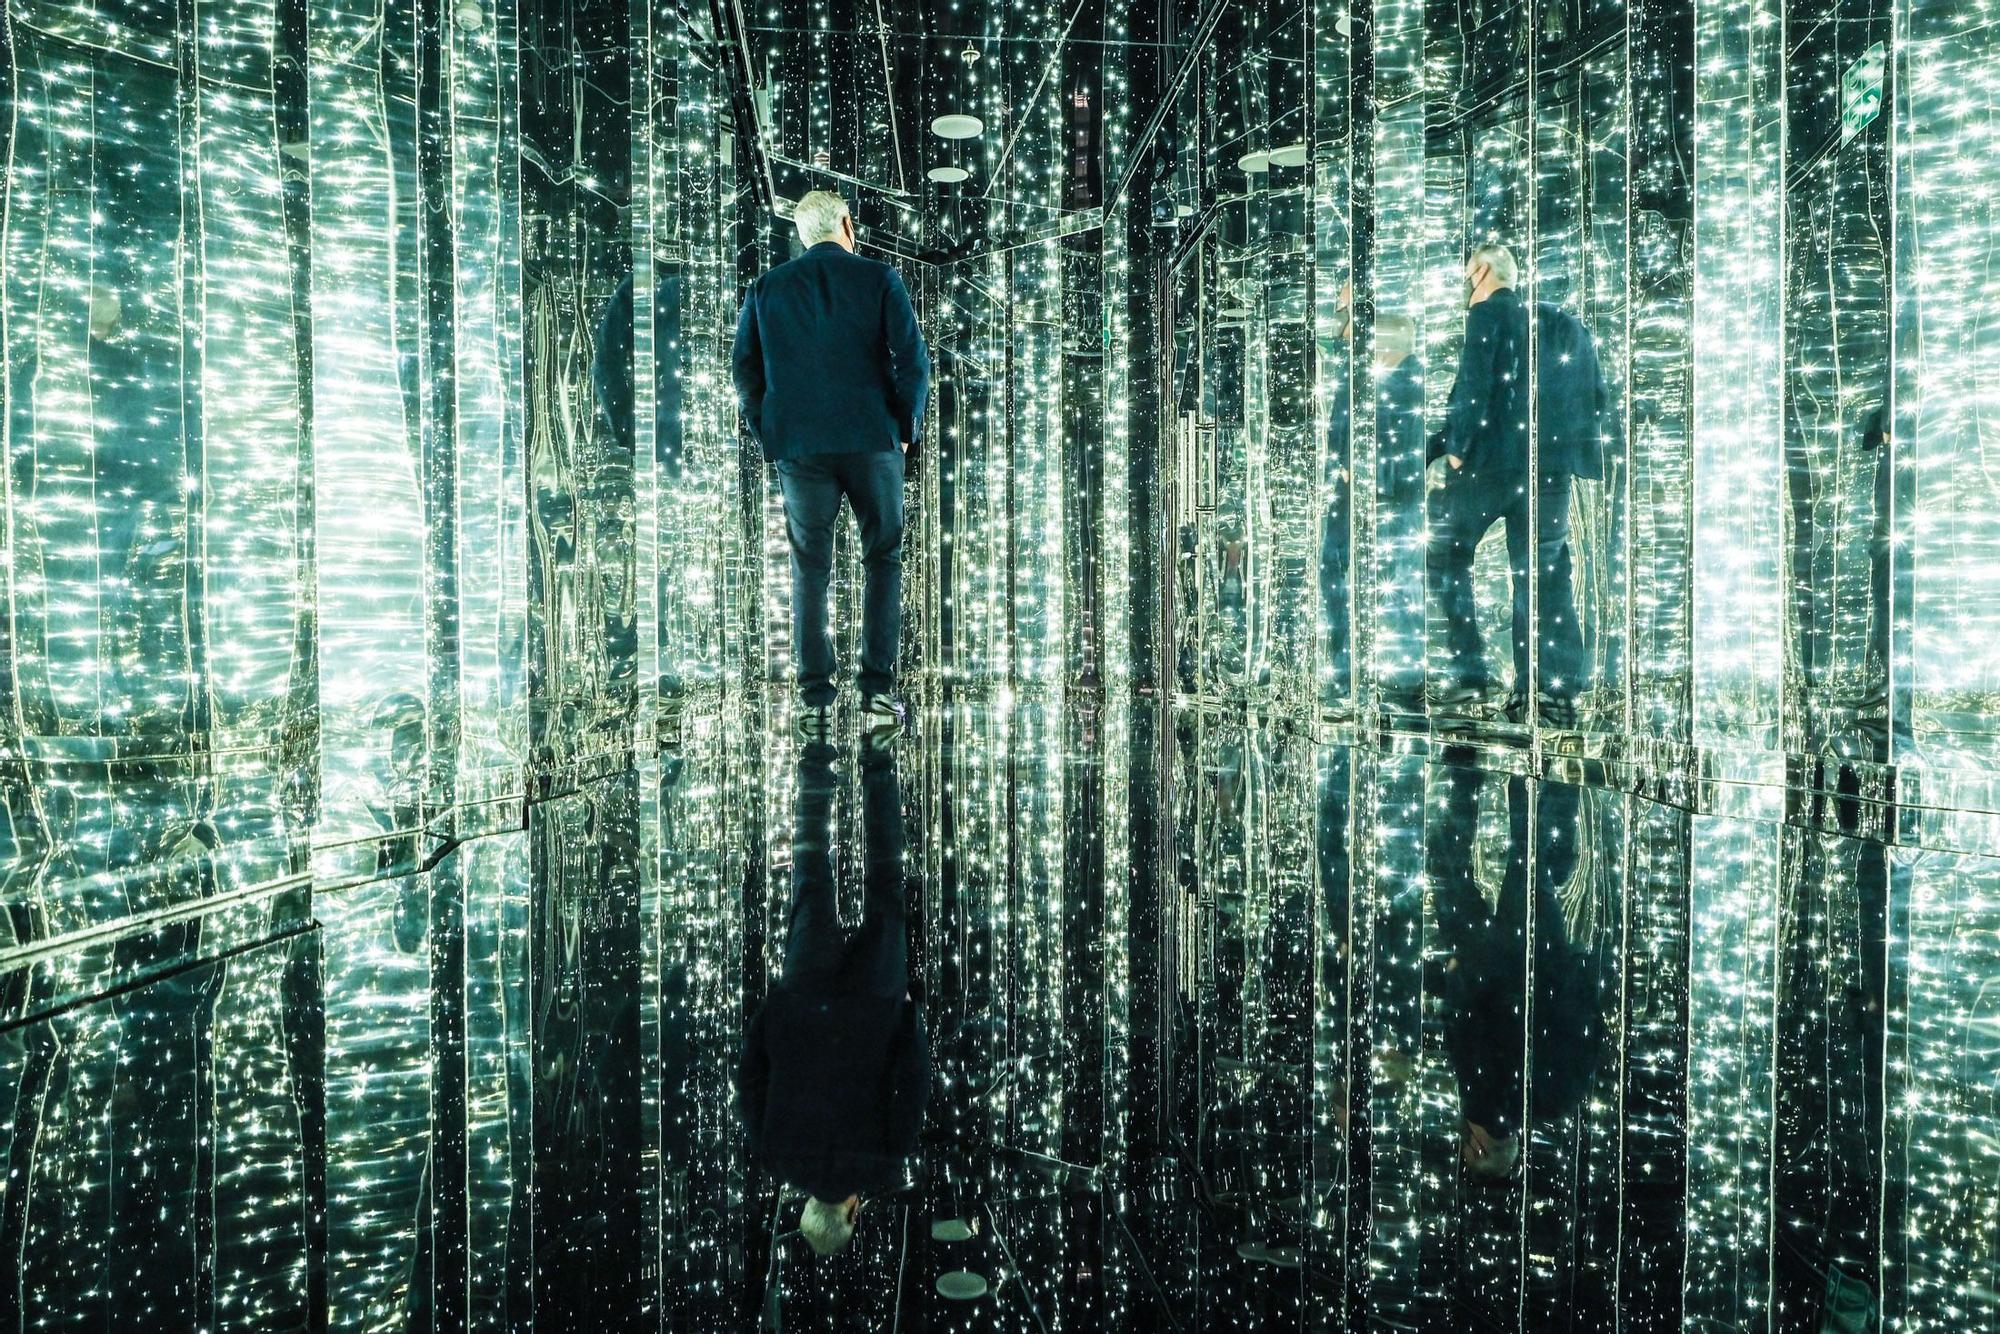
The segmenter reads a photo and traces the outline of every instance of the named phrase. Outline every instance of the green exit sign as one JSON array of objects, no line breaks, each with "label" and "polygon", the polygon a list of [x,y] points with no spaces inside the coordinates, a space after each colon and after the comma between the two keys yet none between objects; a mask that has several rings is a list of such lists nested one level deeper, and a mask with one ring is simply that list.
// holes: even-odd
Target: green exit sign
[{"label": "green exit sign", "polygon": [[1886,69],[1886,45],[1878,41],[1847,67],[1842,79],[1842,143],[1846,143],[1880,115]]}]

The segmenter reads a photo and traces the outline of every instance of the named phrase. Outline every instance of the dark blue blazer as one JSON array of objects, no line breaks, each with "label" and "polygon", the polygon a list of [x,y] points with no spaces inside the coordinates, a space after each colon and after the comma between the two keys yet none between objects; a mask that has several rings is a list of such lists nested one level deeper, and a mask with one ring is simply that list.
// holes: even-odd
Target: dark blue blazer
[{"label": "dark blue blazer", "polygon": [[733,374],[742,418],[769,460],[784,460],[824,454],[894,451],[918,443],[929,387],[930,361],[905,285],[891,266],[850,253],[837,243],[824,241],[751,283],[739,317],[733,356]]},{"label": "dark blue blazer", "polygon": [[1450,393],[1440,451],[1462,458],[1470,471],[1509,474],[1527,469],[1531,393],[1535,396],[1539,443],[1539,470],[1544,474],[1602,478],[1600,419],[1607,397],[1593,345],[1579,321],[1549,303],[1538,303],[1533,311],[1541,338],[1539,381],[1530,385],[1528,360],[1530,307],[1515,290],[1502,288],[1469,309],[1459,371]]},{"label": "dark blue blazer", "polygon": [[1445,452],[1463,460],[1468,471],[1508,473],[1527,469],[1529,454],[1528,308],[1514,289],[1502,288],[1468,310],[1460,366],[1448,399],[1444,437]]}]

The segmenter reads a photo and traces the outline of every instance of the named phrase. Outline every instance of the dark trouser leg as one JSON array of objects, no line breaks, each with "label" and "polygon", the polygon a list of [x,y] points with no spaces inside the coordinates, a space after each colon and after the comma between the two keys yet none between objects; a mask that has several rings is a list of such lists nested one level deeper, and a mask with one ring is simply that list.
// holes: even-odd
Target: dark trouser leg
[{"label": "dark trouser leg", "polygon": [[830,705],[836,696],[833,682],[836,666],[828,622],[828,593],[841,486],[820,459],[786,460],[778,464],[787,520],[793,582],[793,654],[800,700],[813,707]]},{"label": "dark trouser leg", "polygon": [[1430,495],[1430,527],[1427,546],[1427,570],[1445,653],[1442,685],[1485,688],[1491,684],[1472,594],[1472,568],[1478,544],[1517,490],[1516,485],[1503,479],[1460,473]]},{"label": "dark trouser leg", "polygon": [[1373,585],[1377,592],[1379,609],[1374,654],[1384,688],[1399,691],[1421,689],[1423,670],[1423,584],[1412,567],[1423,536],[1424,477],[1422,459],[1384,455],[1379,467]]},{"label": "dark trouser leg", "polygon": [[905,833],[897,773],[893,762],[864,769],[862,799],[863,849],[865,893],[863,923],[851,947],[845,974],[849,990],[860,994],[900,998],[909,987],[904,869]]},{"label": "dark trouser leg", "polygon": [[902,547],[904,524],[904,458],[898,450],[844,457],[841,464],[844,485],[859,528],[865,583],[864,591],[861,660],[857,683],[864,698],[894,691],[901,624]]},{"label": "dark trouser leg", "polygon": [[1351,532],[1349,507],[1344,484],[1337,483],[1336,498],[1322,517],[1322,544],[1320,556],[1320,586],[1329,657],[1328,675],[1332,691],[1337,697],[1346,695],[1351,678],[1351,623],[1349,598],[1351,550]]},{"label": "dark trouser leg", "polygon": [[831,845],[831,818],[836,779],[826,764],[801,762],[797,771],[798,785],[792,832],[792,898],[781,979],[788,988],[803,993],[825,993],[838,977],[845,952],[845,936],[839,921]]},{"label": "dark trouser leg", "polygon": [[823,764],[802,764],[793,835],[793,898],[782,979],[787,988],[804,994],[901,998],[909,988],[904,873],[905,836],[897,774],[893,764],[866,767],[863,772],[863,851],[865,894],[862,924],[850,933],[839,920],[831,846],[831,814],[835,779]]},{"label": "dark trouser leg", "polygon": [[1524,691],[1529,677],[1528,643],[1530,579],[1540,578],[1538,598],[1536,689],[1555,698],[1572,699],[1583,689],[1584,668],[1582,639],[1574,601],[1572,558],[1568,543],[1572,478],[1565,474],[1544,476],[1539,483],[1536,554],[1532,569],[1527,561],[1527,499],[1524,487],[1506,513],[1508,544],[1514,599],[1512,632],[1516,690]]}]

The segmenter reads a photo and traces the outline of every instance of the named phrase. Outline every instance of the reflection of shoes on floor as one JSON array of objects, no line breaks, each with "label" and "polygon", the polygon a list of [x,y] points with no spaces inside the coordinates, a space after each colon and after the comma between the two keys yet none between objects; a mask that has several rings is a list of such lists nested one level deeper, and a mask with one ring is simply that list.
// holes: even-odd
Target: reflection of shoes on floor
[{"label": "reflection of shoes on floor", "polygon": [[859,757],[864,769],[874,770],[893,763],[896,745],[902,736],[899,729],[886,727],[878,730],[864,730],[860,739]]},{"label": "reflection of shoes on floor", "polygon": [[888,694],[878,693],[868,696],[863,711],[863,733],[871,738],[884,735],[891,738],[900,733],[905,723],[905,711],[903,705]]},{"label": "reflection of shoes on floor", "polygon": [[800,704],[794,720],[795,735],[800,742],[825,744],[830,740],[832,733],[832,708],[828,705],[814,705]]}]

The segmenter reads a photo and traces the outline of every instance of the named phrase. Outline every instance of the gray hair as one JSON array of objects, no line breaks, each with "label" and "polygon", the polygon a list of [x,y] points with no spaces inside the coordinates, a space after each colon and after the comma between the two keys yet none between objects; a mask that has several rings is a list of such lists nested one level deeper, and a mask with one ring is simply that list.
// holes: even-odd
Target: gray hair
[{"label": "gray hair", "polygon": [[1518,267],[1515,257],[1507,247],[1497,244],[1485,244],[1474,249],[1468,259],[1468,267],[1478,264],[1484,264],[1490,267],[1502,287],[1514,287],[1518,280]]},{"label": "gray hair", "polygon": [[846,1246],[853,1236],[854,1226],[848,1217],[845,1202],[828,1203],[815,1197],[808,1200],[802,1211],[800,1230],[806,1241],[817,1255],[824,1256],[835,1254]]},{"label": "gray hair", "polygon": [[794,206],[793,220],[801,241],[808,246],[836,237],[841,219],[849,215],[848,207],[842,196],[830,191],[814,190],[805,194]]},{"label": "gray hair", "polygon": [[1375,331],[1378,350],[1394,350],[1406,355],[1414,351],[1416,336],[1415,324],[1408,316],[1391,313],[1380,315],[1377,320]]}]

